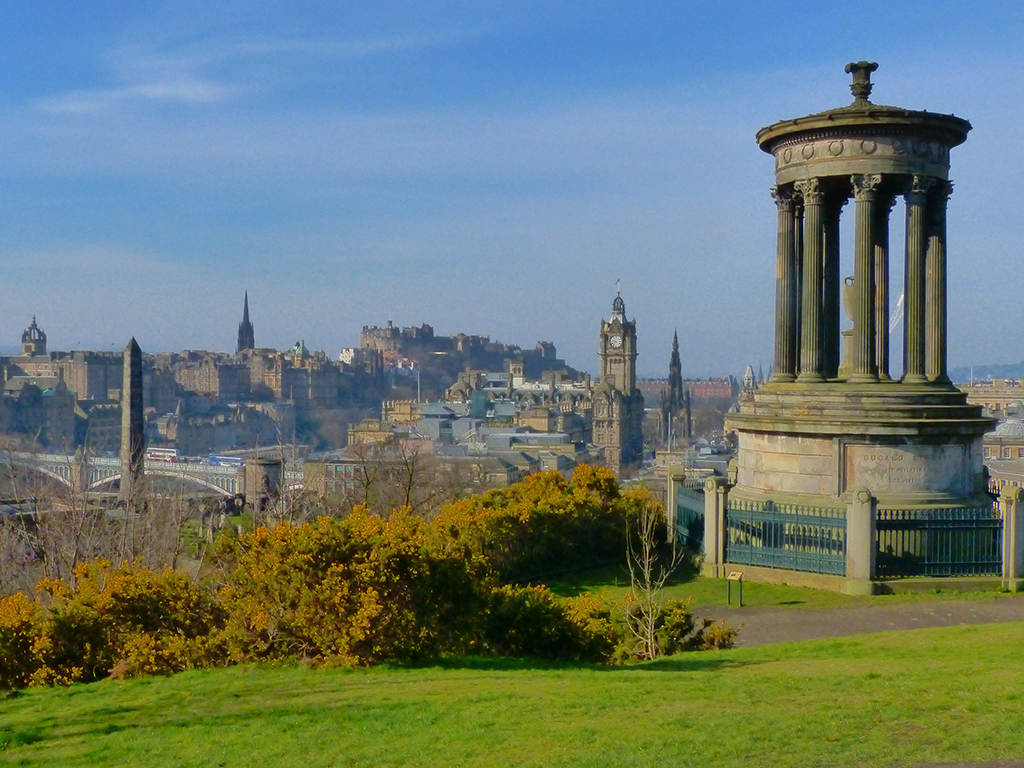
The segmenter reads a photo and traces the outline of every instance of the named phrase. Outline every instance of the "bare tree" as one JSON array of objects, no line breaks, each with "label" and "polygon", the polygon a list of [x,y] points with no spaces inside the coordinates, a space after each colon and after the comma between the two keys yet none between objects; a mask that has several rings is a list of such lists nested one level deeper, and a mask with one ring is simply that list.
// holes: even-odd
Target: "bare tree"
[{"label": "bare tree", "polygon": [[660,655],[661,650],[657,635],[660,619],[663,611],[662,592],[671,575],[683,561],[684,553],[676,545],[674,538],[669,545],[663,547],[661,534],[665,529],[665,516],[661,505],[653,499],[642,499],[637,514],[627,519],[627,561],[630,578],[630,586],[626,601],[626,625],[636,641],[635,655],[641,659],[653,659]]},{"label": "bare tree", "polygon": [[73,583],[76,566],[99,557],[114,563],[138,561],[150,568],[179,567],[182,563],[186,528],[201,510],[187,490],[184,476],[168,489],[157,488],[149,481],[136,487],[127,504],[114,505],[111,493],[89,490],[91,456],[87,450],[80,449],[74,456],[65,453],[67,464],[62,474],[70,480],[66,486],[37,471],[23,470],[15,464],[12,453],[8,452],[4,468],[3,485],[19,514],[2,516],[0,530],[0,590],[28,590],[41,575]]}]

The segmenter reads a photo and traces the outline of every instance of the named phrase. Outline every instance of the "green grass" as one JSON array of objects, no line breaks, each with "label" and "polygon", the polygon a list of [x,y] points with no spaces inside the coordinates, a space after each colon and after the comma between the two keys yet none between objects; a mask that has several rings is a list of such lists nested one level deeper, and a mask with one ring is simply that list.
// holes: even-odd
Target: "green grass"
[{"label": "green grass", "polygon": [[679,656],[633,668],[547,667],[515,662],[471,661],[430,668],[351,670],[245,667],[194,672],[177,676],[29,691],[0,704],[0,764],[28,766],[365,766],[680,766],[891,766],[1005,759],[1024,756],[1024,622],[892,633]]},{"label": "green grass", "polygon": [[[994,591],[959,591],[951,590],[867,596],[851,596],[829,591],[792,586],[745,582],[743,586],[744,606],[757,607],[806,608],[824,609],[873,605],[888,605],[925,600],[971,599],[982,600],[1006,598],[1007,594]],[[557,594],[564,597],[574,596],[587,592],[598,594],[604,592],[612,600],[622,599],[628,589],[629,575],[624,565],[611,565],[605,567],[581,571],[549,579],[545,583]],[[727,597],[727,580],[706,578],[699,575],[692,569],[680,568],[666,586],[664,593],[666,599],[692,599],[696,607],[726,606]],[[738,589],[735,582],[732,586],[732,598],[734,607],[738,600]]]}]

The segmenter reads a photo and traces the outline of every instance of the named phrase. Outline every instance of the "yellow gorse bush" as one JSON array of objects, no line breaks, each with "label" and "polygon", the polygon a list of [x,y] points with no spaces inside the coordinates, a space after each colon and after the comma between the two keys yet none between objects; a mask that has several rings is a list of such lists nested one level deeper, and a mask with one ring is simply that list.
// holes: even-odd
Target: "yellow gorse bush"
[{"label": "yellow gorse bush", "polygon": [[[355,666],[449,655],[490,654],[595,661],[621,656],[621,631],[605,600],[588,595],[564,601],[542,586],[514,586],[548,573],[622,558],[628,519],[658,504],[644,491],[620,492],[614,476],[605,469],[580,466],[569,481],[556,472],[534,474],[521,483],[451,503],[429,522],[402,507],[383,518],[360,506],[344,519],[323,517],[303,525],[260,528],[246,535],[226,534],[218,539],[209,575],[199,585],[180,572],[98,561],[79,564],[72,585],[52,578],[40,581],[34,597],[18,594],[0,601],[0,687],[53,684],[146,674],[162,674],[216,664],[307,659],[320,663]],[[699,641],[714,648],[731,643],[728,627],[713,627]],[[681,637],[693,626],[688,613],[671,620]]]}]

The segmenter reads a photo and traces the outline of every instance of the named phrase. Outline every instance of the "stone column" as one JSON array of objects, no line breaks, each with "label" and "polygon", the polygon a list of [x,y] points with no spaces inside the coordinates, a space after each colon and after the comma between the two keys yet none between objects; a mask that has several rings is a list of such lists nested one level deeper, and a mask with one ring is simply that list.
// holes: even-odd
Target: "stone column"
[{"label": "stone column", "polygon": [[926,376],[933,383],[943,385],[950,383],[947,373],[947,280],[946,257],[946,211],[948,199],[952,191],[952,182],[940,179],[930,198],[928,208],[928,240],[925,275],[926,293],[926,315],[925,342]]},{"label": "stone column", "polygon": [[882,179],[880,174],[856,175],[851,177],[856,203],[856,216],[854,270],[854,313],[852,363],[849,381],[853,383],[877,382],[878,374],[876,359],[875,310],[875,292],[874,275],[875,269],[874,234],[876,198]]},{"label": "stone column", "polygon": [[844,197],[836,196],[828,201],[824,214],[823,283],[823,343],[824,347],[823,374],[826,379],[835,378],[838,374],[840,358],[840,218],[842,209],[848,200]]},{"label": "stone column", "polygon": [[[677,539],[677,515],[676,484],[685,481],[685,469],[669,467],[667,475],[666,502],[664,508],[668,540],[674,543]],[[308,490],[311,486],[307,480],[304,487]]]},{"label": "stone column", "polygon": [[792,382],[796,377],[798,338],[797,306],[799,301],[795,225],[795,203],[792,190],[783,190],[773,187],[772,192],[778,211],[777,265],[776,284],[775,333],[774,360],[771,381],[780,382]]},{"label": "stone column", "polygon": [[725,519],[728,490],[728,483],[724,477],[709,477],[704,483],[705,510],[704,559],[702,566],[702,574],[714,578],[720,578],[724,572],[726,524]]},{"label": "stone column", "polygon": [[823,382],[823,347],[822,288],[823,236],[822,218],[823,198],[819,178],[796,182],[795,187],[803,198],[804,210],[803,262],[800,366],[799,382]]},{"label": "stone column", "polygon": [[800,341],[802,337],[802,298],[804,251],[803,237],[804,217],[804,209],[802,197],[797,196],[794,200],[794,233],[796,274],[795,297],[795,306],[796,326],[794,338],[794,355],[796,362],[796,371],[799,375],[801,362],[800,357]]},{"label": "stone column", "polygon": [[120,451],[121,471],[119,501],[126,506],[128,513],[137,512],[142,502],[142,487],[144,475],[145,447],[143,393],[142,351],[133,336],[123,352],[123,376],[121,400],[122,412],[121,445]]},{"label": "stone column", "polygon": [[906,194],[906,252],[905,267],[904,372],[903,379],[905,383],[919,384],[927,382],[925,367],[925,264],[927,240],[926,233],[926,201],[928,189],[935,183],[933,178],[915,175]]},{"label": "stone column", "polygon": [[872,580],[875,576],[877,555],[876,532],[876,519],[877,501],[867,488],[858,488],[854,492],[847,508],[846,557],[846,579],[842,590],[849,594],[871,594],[873,589]]},{"label": "stone column", "polygon": [[1017,486],[1007,485],[1001,489],[998,503],[1003,522],[1002,572],[1004,588],[1019,592],[1024,585],[1024,490]]},{"label": "stone column", "polygon": [[895,199],[891,196],[887,195],[876,199],[875,210],[874,260],[875,282],[875,315],[876,357],[879,379],[886,381],[890,380],[889,358],[890,354],[889,335],[889,218]]}]

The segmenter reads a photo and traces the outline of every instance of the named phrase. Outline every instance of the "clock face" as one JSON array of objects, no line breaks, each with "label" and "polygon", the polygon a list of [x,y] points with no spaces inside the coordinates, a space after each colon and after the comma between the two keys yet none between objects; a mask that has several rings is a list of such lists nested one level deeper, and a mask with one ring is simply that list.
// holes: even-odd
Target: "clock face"
[{"label": "clock face", "polygon": [[610,346],[617,349],[622,347],[623,340],[621,335],[612,335],[609,340]]}]

